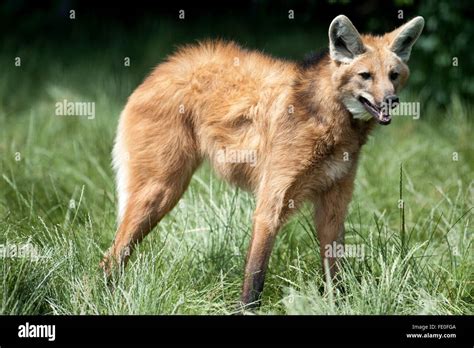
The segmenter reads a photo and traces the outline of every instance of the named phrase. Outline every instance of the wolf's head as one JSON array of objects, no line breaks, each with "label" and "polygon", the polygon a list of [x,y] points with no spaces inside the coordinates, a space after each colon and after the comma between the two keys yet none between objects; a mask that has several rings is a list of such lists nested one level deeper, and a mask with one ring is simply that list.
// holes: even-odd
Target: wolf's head
[{"label": "wolf's head", "polygon": [[334,66],[332,78],[341,96],[341,100],[354,118],[367,120],[373,117],[381,124],[385,125],[391,123],[390,110],[398,104],[397,94],[407,81],[409,74],[407,63],[409,59],[412,47],[421,33],[424,25],[424,18],[416,17],[395,30],[382,36],[360,35],[349,19],[343,15],[339,15],[331,23],[329,29],[329,44],[330,57]]}]

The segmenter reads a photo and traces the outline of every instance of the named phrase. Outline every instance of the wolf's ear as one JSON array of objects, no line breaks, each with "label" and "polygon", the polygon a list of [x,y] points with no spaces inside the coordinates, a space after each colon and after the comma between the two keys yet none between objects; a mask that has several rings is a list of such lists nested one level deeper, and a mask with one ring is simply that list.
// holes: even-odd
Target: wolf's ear
[{"label": "wolf's ear", "polygon": [[365,52],[365,48],[360,35],[350,20],[345,15],[338,15],[331,23],[329,29],[329,46],[331,59],[343,63],[348,63],[353,60],[356,56]]},{"label": "wolf's ear", "polygon": [[420,16],[414,18],[405,24],[395,30],[388,35],[392,35],[392,42],[389,48],[396,54],[406,63],[409,59],[412,47],[420,35],[423,29],[424,25],[424,18]]}]

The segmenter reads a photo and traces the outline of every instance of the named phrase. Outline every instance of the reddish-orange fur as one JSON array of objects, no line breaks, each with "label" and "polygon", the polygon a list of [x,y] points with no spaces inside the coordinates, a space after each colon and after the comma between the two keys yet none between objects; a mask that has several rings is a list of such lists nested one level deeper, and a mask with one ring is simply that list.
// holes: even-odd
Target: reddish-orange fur
[{"label": "reddish-orange fur", "polygon": [[[354,119],[341,100],[346,93],[352,93],[359,88],[369,92],[378,104],[388,92],[393,93],[404,84],[408,76],[407,66],[387,48],[397,33],[393,32],[381,37],[363,36],[362,41],[372,49],[351,64],[340,63],[327,56],[311,68],[303,68],[295,63],[272,58],[259,52],[246,50],[231,42],[209,41],[183,48],[159,65],[131,96],[122,114],[117,141],[121,143],[116,155],[124,157],[119,165],[126,171],[126,179],[122,183],[127,195],[115,240],[102,265],[109,273],[114,262],[125,262],[132,247],[144,237],[176,204],[186,189],[194,172],[203,160],[208,160],[222,178],[255,194],[257,202],[253,220],[253,233],[248,254],[241,302],[247,304],[257,300],[263,287],[264,276],[275,237],[280,227],[303,201],[314,202],[316,227],[321,246],[321,256],[326,245],[343,239],[343,224],[351,197],[360,149],[376,122]],[[223,150],[255,151],[256,163],[230,163],[218,161],[218,152]],[[376,72],[378,80],[368,87],[356,76],[362,68]],[[400,80],[389,85],[384,77],[394,65],[400,69]],[[335,258],[328,257],[329,266],[334,276]]]}]

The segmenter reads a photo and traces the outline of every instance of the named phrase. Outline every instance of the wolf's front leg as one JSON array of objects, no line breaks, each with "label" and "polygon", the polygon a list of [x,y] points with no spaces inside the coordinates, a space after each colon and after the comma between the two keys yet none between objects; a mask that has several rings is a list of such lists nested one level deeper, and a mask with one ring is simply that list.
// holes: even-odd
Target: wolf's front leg
[{"label": "wolf's front leg", "polygon": [[241,304],[247,308],[259,307],[260,302],[260,296],[263,290],[265,275],[270,257],[276,237],[280,228],[289,214],[288,207],[284,204],[285,194],[285,190],[277,190],[279,186],[275,184],[268,184],[265,188],[261,190],[257,197],[257,206],[254,214],[252,236],[249,246],[246,262],[242,294],[241,295]]},{"label": "wolf's front leg", "polygon": [[257,216],[254,219],[254,223],[252,235],[248,251],[245,269],[243,288],[241,298],[242,305],[243,305],[249,308],[259,306],[260,296],[263,290],[265,275],[272,249],[279,227]]},{"label": "wolf's front leg", "polygon": [[344,222],[347,212],[348,206],[352,197],[355,173],[350,173],[326,191],[320,194],[315,200],[315,211],[314,215],[317,234],[320,244],[320,251],[324,273],[326,274],[327,267],[329,267],[330,276],[334,279],[336,277],[338,269],[337,261],[343,252],[344,244]]}]

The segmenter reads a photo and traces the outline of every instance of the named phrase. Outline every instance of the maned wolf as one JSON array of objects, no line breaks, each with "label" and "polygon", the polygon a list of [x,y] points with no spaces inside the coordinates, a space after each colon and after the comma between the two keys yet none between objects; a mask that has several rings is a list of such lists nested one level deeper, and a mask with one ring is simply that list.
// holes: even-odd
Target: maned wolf
[{"label": "maned wolf", "polygon": [[[337,255],[325,255],[325,246],[343,242],[345,217],[351,197],[361,147],[376,124],[388,125],[391,121],[390,109],[399,102],[396,94],[407,81],[409,73],[407,65],[412,47],[423,29],[424,19],[418,16],[395,30],[382,36],[360,35],[349,19],[341,14],[329,26],[329,52],[303,64],[273,58],[259,52],[246,50],[231,42],[210,41],[184,47],[157,67],[130,97],[121,115],[113,155],[118,195],[118,229],[114,242],[100,265],[109,275],[116,264],[125,265],[131,251],[176,204],[185,191],[193,174],[203,160],[207,159],[222,178],[256,194],[256,207],[253,217],[253,231],[247,256],[241,301],[244,305],[258,305],[271,250],[280,227],[303,201],[314,203],[314,215],[324,269],[335,277]],[[221,153],[255,153],[255,161],[226,160]]]}]

